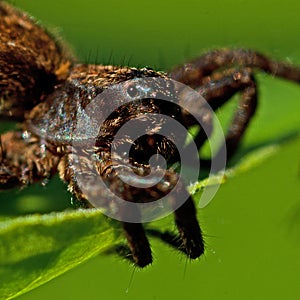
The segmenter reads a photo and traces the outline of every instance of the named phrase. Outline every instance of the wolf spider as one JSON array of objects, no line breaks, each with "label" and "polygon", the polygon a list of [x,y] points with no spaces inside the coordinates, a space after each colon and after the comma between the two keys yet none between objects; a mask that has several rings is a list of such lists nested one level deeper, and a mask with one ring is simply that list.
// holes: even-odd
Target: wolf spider
[{"label": "wolf spider", "polygon": [[[32,184],[51,177],[57,173],[68,185],[68,189],[87,207],[91,206],[88,198],[79,187],[71,164],[72,146],[70,141],[49,136],[44,136],[42,132],[43,126],[51,124],[55,130],[66,134],[68,128],[75,122],[73,113],[79,103],[83,108],[96,96],[112,85],[136,78],[170,78],[183,83],[193,88],[203,96],[215,111],[219,108],[237,93],[241,94],[238,106],[227,134],[225,145],[228,159],[233,156],[242,138],[257,107],[257,86],[254,75],[254,70],[259,69],[269,74],[300,83],[300,69],[284,62],[276,62],[261,54],[251,50],[241,49],[223,49],[212,51],[178,67],[168,73],[157,72],[149,68],[140,69],[129,67],[78,64],[68,50],[52,37],[45,29],[38,25],[26,14],[0,0],[0,114],[3,119],[10,119],[21,122],[21,130],[3,133],[1,137],[0,160],[0,190]],[[113,165],[126,169],[122,161],[112,161],[110,151],[111,141],[119,128],[128,121],[139,116],[146,116],[150,113],[173,114],[174,110],[166,104],[152,99],[147,99],[142,101],[133,102],[129,107],[117,110],[105,123],[103,136],[99,136],[93,152],[99,159],[93,161],[100,175],[115,193],[119,193],[126,201],[139,202],[153,201],[169,193],[170,189],[158,184],[146,189],[139,189],[121,182]],[[149,232],[158,235],[164,240],[181,249],[189,258],[196,259],[204,253],[204,243],[193,200],[190,196],[182,206],[175,210],[174,215],[180,238],[176,239],[168,233]],[[173,145],[160,136],[158,130],[153,134],[139,140],[132,145],[131,158],[131,168],[142,176],[148,174],[150,166],[146,163],[150,156],[157,153],[164,155],[171,164],[179,159]],[[134,263],[138,266],[143,267],[151,263],[152,259],[150,246],[141,223],[121,222],[125,233]],[[187,127],[195,125],[195,120],[187,117],[184,111],[176,110],[175,118]],[[178,178],[174,170],[170,168],[165,172],[162,182],[171,186]],[[194,138],[199,150],[208,137],[201,130]],[[79,157],[90,159],[88,149],[84,149]],[[63,107],[63,117],[59,117],[58,107]],[[132,87],[127,93],[134,95],[136,91]],[[89,172],[89,163],[81,172]],[[105,110],[108,102],[101,104]]]}]

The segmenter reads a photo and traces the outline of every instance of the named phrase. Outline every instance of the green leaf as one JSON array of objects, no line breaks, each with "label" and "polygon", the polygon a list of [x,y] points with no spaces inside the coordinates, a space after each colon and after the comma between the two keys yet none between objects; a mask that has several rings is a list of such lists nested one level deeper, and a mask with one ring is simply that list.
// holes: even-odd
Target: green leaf
[{"label": "green leaf", "polygon": [[107,219],[97,210],[78,210],[69,212],[55,213],[51,213],[47,215],[34,215],[7,220],[0,222],[0,299],[10,299],[29,291],[71,269],[92,257],[107,250],[113,244],[119,239],[117,232]]}]

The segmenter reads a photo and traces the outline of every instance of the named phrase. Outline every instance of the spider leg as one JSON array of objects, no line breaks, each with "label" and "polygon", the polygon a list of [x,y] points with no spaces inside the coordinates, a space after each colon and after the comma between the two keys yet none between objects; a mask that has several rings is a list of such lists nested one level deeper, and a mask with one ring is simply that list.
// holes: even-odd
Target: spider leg
[{"label": "spider leg", "polygon": [[133,261],[140,267],[144,267],[151,263],[152,263],[152,257],[150,245],[145,233],[143,226],[141,223],[134,223],[122,222],[122,226],[125,232],[126,237],[128,242],[129,248],[132,254]]},{"label": "spider leg", "polygon": [[[253,77],[252,69],[248,68],[244,68],[240,70],[231,69],[218,73],[213,74],[212,76],[206,79],[206,83],[198,88],[196,90],[203,96],[214,111],[216,110],[226,103],[235,94],[240,92],[241,94],[240,100],[236,111],[233,117],[232,121],[225,138],[225,144],[220,147],[226,148],[227,155],[227,159],[229,159],[235,154],[243,135],[247,128],[249,123],[255,112],[257,107],[257,90],[254,75]],[[209,137],[203,130],[200,130],[198,134],[195,136],[194,140],[198,148],[199,149]],[[209,167],[211,160],[207,160],[201,159],[202,166]],[[189,118],[190,123],[195,122],[191,125],[197,124],[196,120]],[[216,155],[219,155],[223,152],[221,148]]]},{"label": "spider leg", "polygon": [[[69,190],[76,195],[78,199],[86,202],[87,206],[94,205],[91,202],[91,194],[86,194],[91,192],[99,199],[98,207],[109,209],[114,205],[113,200],[109,196],[108,192],[99,183],[98,179],[99,174],[107,184],[107,188],[123,199],[129,201],[138,202],[147,201],[147,197],[149,197],[150,190],[144,189],[135,189],[125,183],[120,179],[112,166],[110,159],[100,159],[98,166],[85,165],[84,161],[87,161],[84,156],[78,156],[82,163],[80,166],[80,174],[87,175],[84,179],[84,184],[88,187],[86,191],[83,191],[76,175],[79,170],[78,166],[71,168],[73,158],[71,154],[62,159],[59,165],[59,173],[61,178],[69,184]],[[152,258],[150,245],[141,223],[121,222],[128,244],[132,257],[132,259],[137,266],[142,267],[152,263]],[[137,219],[139,218],[139,213],[138,208],[132,208],[131,211],[118,207],[120,217],[130,215]],[[128,166],[123,166],[119,163],[114,165],[115,168],[122,169],[124,173],[128,170]],[[141,172],[141,166],[139,171]]]},{"label": "spider leg", "polygon": [[258,52],[247,49],[221,49],[209,52],[189,62],[177,67],[170,72],[169,71],[169,76],[173,79],[195,88],[201,85],[203,80],[208,76],[219,69],[231,67],[249,67],[255,69],[260,69],[265,72],[275,76],[300,83],[300,68],[289,64],[285,62],[277,62]]},{"label": "spider leg", "polygon": [[36,138],[27,139],[22,138],[22,132],[7,132],[1,136],[0,161],[0,190],[2,190],[25,185],[40,181],[51,176],[56,173],[56,170],[59,159],[59,157],[52,155],[49,151],[45,149],[41,142]]},{"label": "spider leg", "polygon": [[196,216],[196,211],[194,203],[191,197],[189,197],[182,206],[177,209],[174,213],[175,217],[175,222],[179,232],[186,253],[190,258],[194,259],[200,257],[204,252],[204,243],[201,230],[198,222]]},{"label": "spider leg", "polygon": [[201,230],[196,217],[196,211],[193,200],[190,197],[180,208],[175,211],[175,222],[177,226],[179,233],[179,237],[176,235],[168,231],[164,232],[154,229],[147,229],[147,233],[155,237],[157,237],[171,246],[183,252],[190,258],[194,259],[200,256],[204,253],[204,243]]},{"label": "spider leg", "polygon": [[[300,68],[284,62],[277,62],[258,52],[247,49],[221,49],[209,52],[172,70],[168,75],[173,79],[198,89],[211,106],[215,110],[229,100],[232,95],[239,91],[242,91],[242,97],[237,111],[233,119],[232,124],[226,137],[227,154],[229,159],[235,153],[242,136],[246,129],[250,120],[254,113],[257,105],[257,96],[254,78],[252,73],[254,69],[259,69],[269,74],[299,83],[300,81]],[[201,129],[199,133],[195,138],[196,145],[200,148],[209,136]],[[196,124],[191,117],[188,125]],[[202,161],[204,166],[209,166],[208,161]],[[235,68],[242,71],[233,72],[231,68]]]},{"label": "spider leg", "polygon": [[[205,85],[197,89],[209,103],[214,111],[223,105],[236,93],[241,92],[241,94],[237,109],[233,117],[232,121],[225,138],[225,143],[222,147],[226,147],[227,159],[230,159],[235,153],[243,136],[243,135],[247,128],[251,119],[255,113],[257,106],[257,89],[255,80],[251,68],[245,68],[241,70],[229,70],[219,79],[211,81]],[[213,77],[217,78],[220,74],[218,74]]]},{"label": "spider leg", "polygon": [[[108,192],[108,188],[115,195],[124,200],[134,203],[146,203],[153,202],[168,195],[171,189],[170,186],[178,185],[180,190],[184,188],[177,173],[172,170],[164,170],[156,169],[150,173],[150,167],[146,165],[136,163],[129,165],[124,165],[124,160],[110,159],[110,153],[100,152],[100,157],[94,166],[84,163],[92,160],[86,158],[85,154],[76,153],[76,161],[81,160],[82,164],[72,168],[72,154],[63,158],[58,167],[60,173],[60,177],[69,184],[69,190],[77,196],[77,198],[83,201],[89,201],[92,205],[106,209],[116,209],[114,198]],[[174,212],[175,220],[185,251],[190,258],[197,258],[203,253],[204,249],[202,234],[196,216],[196,211],[192,199],[189,197],[185,203]],[[131,251],[133,260],[137,266],[144,267],[152,262],[152,258],[150,246],[142,225],[139,221],[140,219],[140,212],[138,207],[130,209],[122,206],[118,206],[117,211],[121,220],[124,215],[127,221],[129,216],[134,216],[134,222],[125,221],[121,222]],[[84,182],[85,190],[82,189],[78,180],[78,173],[86,175]],[[139,188],[136,184],[141,183],[145,184],[149,180],[152,186]],[[175,206],[177,200],[170,196],[168,200],[171,207]],[[123,182],[119,174],[127,178],[133,178],[130,184]],[[99,184],[99,174],[106,185],[106,188]],[[140,177],[134,179],[132,174],[132,171]],[[96,206],[91,198],[97,199]],[[151,208],[149,213],[152,213]]]}]

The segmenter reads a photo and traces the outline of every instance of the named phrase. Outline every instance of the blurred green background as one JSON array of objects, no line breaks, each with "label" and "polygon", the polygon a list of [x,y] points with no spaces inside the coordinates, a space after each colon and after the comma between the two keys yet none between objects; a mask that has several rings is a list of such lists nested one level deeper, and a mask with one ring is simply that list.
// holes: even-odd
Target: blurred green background
[{"label": "blurred green background", "polygon": [[[229,181],[221,187],[213,201],[203,209],[199,210],[199,218],[206,234],[207,250],[205,256],[195,262],[188,262],[185,257],[156,240],[151,240],[155,260],[153,266],[139,272],[116,256],[99,256],[43,286],[18,298],[23,300],[30,299],[183,299],[196,298],[207,299],[298,299],[300,295],[299,275],[300,263],[300,155],[299,139],[284,145],[281,151],[258,167]],[[257,49],[274,57],[300,64],[300,41],[299,2],[289,0],[282,2],[251,0],[219,1],[125,1],[61,0],[27,1],[15,0],[14,4],[28,11],[45,25],[65,39],[70,44],[80,60],[92,63],[106,63],[139,66],[150,66],[156,69],[166,70],[209,49],[223,47],[248,47]],[[284,139],[300,127],[300,87],[261,74],[258,78],[260,83],[261,101],[259,110],[244,141],[242,151],[246,152],[262,144]],[[71,196],[67,193],[64,185],[56,178],[45,187],[35,186],[23,191],[0,194],[0,210],[3,215],[60,210],[69,206]],[[233,103],[220,113],[220,117],[225,119]],[[168,218],[169,228],[173,229],[172,218]]]}]

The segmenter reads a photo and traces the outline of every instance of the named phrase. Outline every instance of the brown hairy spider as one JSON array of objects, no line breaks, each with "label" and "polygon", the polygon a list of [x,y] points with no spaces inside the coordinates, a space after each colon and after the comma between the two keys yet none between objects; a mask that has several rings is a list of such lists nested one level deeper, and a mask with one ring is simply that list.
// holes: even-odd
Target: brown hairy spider
[{"label": "brown hairy spider", "polygon": [[[286,63],[273,61],[261,54],[254,51],[242,49],[223,49],[210,52],[194,60],[176,68],[167,74],[147,68],[141,69],[126,67],[80,64],[76,63],[72,55],[43,28],[36,24],[32,18],[0,0],[0,116],[4,119],[11,119],[22,122],[21,129],[4,133],[1,137],[0,160],[0,190],[19,187],[37,182],[59,173],[60,178],[68,184],[69,191],[75,195],[84,206],[90,207],[89,198],[79,187],[72,162],[74,158],[72,147],[72,139],[82,139],[84,146],[81,152],[76,154],[77,159],[85,162],[80,172],[90,175],[91,164],[112,191],[128,201],[139,203],[154,201],[168,194],[173,184],[179,180],[176,172],[171,167],[164,173],[161,182],[148,188],[138,188],[122,182],[118,175],[118,170],[122,170],[126,174],[128,167],[120,157],[111,158],[111,143],[118,129],[128,121],[134,118],[148,118],[150,112],[172,116],[187,128],[195,124],[195,120],[189,117],[186,112],[156,99],[145,99],[133,102],[126,106],[121,106],[105,121],[94,145],[90,145],[84,138],[70,135],[70,130],[75,126],[77,107],[85,108],[91,100],[114,84],[122,83],[135,78],[170,78],[183,83],[195,89],[207,100],[213,110],[218,109],[236,93],[241,93],[241,97],[223,146],[227,148],[227,157],[230,158],[235,152],[257,107],[257,90],[253,69],[260,69],[269,74],[300,83],[300,69]],[[174,211],[175,222],[179,232],[180,242],[167,233],[159,235],[162,239],[181,249],[189,258],[196,259],[204,253],[204,243],[192,198],[188,197],[184,204]],[[139,139],[133,143],[130,153],[130,168],[142,177],[149,174],[148,158],[154,154],[162,154],[170,164],[177,162],[179,158],[174,145],[159,134],[159,128],[154,128],[153,133]],[[143,267],[151,263],[152,259],[150,246],[141,223],[121,222],[126,235],[133,260],[137,266]],[[199,150],[208,137],[200,130],[194,139]],[[135,87],[129,86],[126,94],[134,98],[136,91]],[[99,105],[105,111],[110,105],[109,99]],[[105,197],[105,193],[95,189],[99,197]],[[94,188],[93,179],[88,184]],[[120,145],[129,141],[119,140]],[[45,136],[45,128],[50,129]],[[154,176],[162,172],[158,169]]]}]

